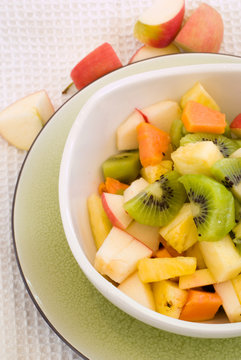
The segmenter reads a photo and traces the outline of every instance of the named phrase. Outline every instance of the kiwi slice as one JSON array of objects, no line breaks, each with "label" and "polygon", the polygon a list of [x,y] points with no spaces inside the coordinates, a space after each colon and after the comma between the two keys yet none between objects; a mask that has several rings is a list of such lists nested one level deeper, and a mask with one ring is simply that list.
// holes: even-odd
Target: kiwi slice
[{"label": "kiwi slice", "polygon": [[189,174],[181,176],[179,180],[185,187],[191,206],[191,210],[193,214],[193,218],[197,228],[199,240],[212,241],[216,241],[222,239],[235,225],[235,212],[234,199],[230,191],[225,188],[225,186],[207,176],[200,174]]},{"label": "kiwi slice", "polygon": [[175,149],[179,147],[180,145],[180,139],[188,133],[184,126],[183,122],[179,119],[175,119],[175,121],[174,119],[171,125],[170,132],[170,134],[171,142],[174,148]]},{"label": "kiwi slice", "polygon": [[108,177],[110,177],[125,183],[130,183],[138,177],[141,167],[139,156],[139,150],[126,150],[111,156],[106,160],[102,164],[102,168],[105,179]]},{"label": "kiwi slice", "polygon": [[124,208],[129,214],[132,217],[139,223],[152,226],[164,226],[172,220],[181,208],[186,198],[184,187],[177,181],[180,176],[176,171],[172,171],[163,175],[156,181],[148,186],[138,194],[124,204]]},{"label": "kiwi slice", "polygon": [[222,183],[227,189],[231,190],[234,196],[240,201],[241,201],[241,158],[224,158],[226,159],[217,160],[211,168],[211,172],[215,179]]},{"label": "kiwi slice", "polygon": [[241,223],[240,223],[234,227],[230,232],[230,236],[236,247],[240,254],[241,256]]},{"label": "kiwi slice", "polygon": [[241,139],[235,139],[235,141],[240,149],[241,146]]},{"label": "kiwi slice", "polygon": [[234,202],[235,200],[235,222],[238,223],[241,219],[241,204],[235,197]]},{"label": "kiwi slice", "polygon": [[228,157],[230,155],[239,148],[239,146],[235,140],[231,139],[228,138],[222,135],[219,135],[207,133],[197,133],[193,134],[189,134],[180,139],[180,145],[182,146],[188,143],[194,143],[200,141],[211,141],[216,145],[217,145],[224,157]]}]

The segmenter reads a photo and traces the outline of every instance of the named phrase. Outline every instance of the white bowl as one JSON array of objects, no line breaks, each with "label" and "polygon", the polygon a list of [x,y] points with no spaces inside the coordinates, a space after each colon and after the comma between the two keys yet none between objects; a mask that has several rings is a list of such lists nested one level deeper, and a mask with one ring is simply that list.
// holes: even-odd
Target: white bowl
[{"label": "white bowl", "polygon": [[217,317],[211,322],[188,322],[168,317],[148,309],[134,301],[115,287],[96,271],[93,265],[94,256],[96,251],[89,224],[86,202],[88,196],[97,190],[98,185],[102,179],[101,164],[107,157],[117,152],[115,145],[115,135],[117,127],[131,112],[136,107],[142,108],[161,100],[170,99],[179,101],[181,97],[196,81],[200,81],[221,107],[222,112],[226,113],[228,119],[233,119],[241,110],[241,64],[205,64],[165,69],[138,74],[115,82],[103,88],[94,94],[81,110],[69,134],[65,147],[61,163],[59,183],[59,196],[61,216],[68,243],[73,254],[81,269],[97,289],[111,302],[130,315],[148,324],[160,329],[188,336],[216,338],[221,337],[232,337],[241,335],[241,323],[228,323],[224,315]]}]

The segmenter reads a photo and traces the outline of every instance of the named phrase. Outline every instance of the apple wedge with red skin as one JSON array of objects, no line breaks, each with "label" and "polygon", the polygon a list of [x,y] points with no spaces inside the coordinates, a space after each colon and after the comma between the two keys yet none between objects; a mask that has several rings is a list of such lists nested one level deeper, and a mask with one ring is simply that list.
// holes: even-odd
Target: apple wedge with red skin
[{"label": "apple wedge with red skin", "polygon": [[123,230],[126,229],[133,219],[127,214],[123,207],[124,202],[124,198],[123,195],[120,195],[103,192],[101,196],[102,204],[105,211],[109,219],[113,226],[115,226]]},{"label": "apple wedge with red skin", "polygon": [[239,138],[241,138],[241,113],[237,115],[231,123],[230,126],[231,131]]},{"label": "apple wedge with red skin", "polygon": [[112,46],[108,43],[104,43],[98,47],[81,60],[72,70],[70,75],[78,91],[95,80],[108,73],[123,66]]},{"label": "apple wedge with red skin", "polygon": [[183,20],[185,9],[185,0],[156,0],[149,9],[143,12],[137,21],[134,28],[134,35],[138,40],[144,44],[154,47],[161,48],[168,46],[174,39],[180,29]]},{"label": "apple wedge with red skin", "polygon": [[142,60],[151,58],[159,56],[168,55],[173,54],[180,53],[179,49],[173,44],[171,44],[166,47],[162,48],[157,48],[146,45],[144,45],[137,50],[134,54],[129,61],[129,64],[132,63]]},{"label": "apple wedge with red skin", "polygon": [[175,44],[186,51],[193,52],[208,52],[215,53],[219,52],[220,48],[223,38],[224,27],[221,15],[214,8],[207,4],[202,3],[193,13],[186,22],[180,31],[175,39]]}]

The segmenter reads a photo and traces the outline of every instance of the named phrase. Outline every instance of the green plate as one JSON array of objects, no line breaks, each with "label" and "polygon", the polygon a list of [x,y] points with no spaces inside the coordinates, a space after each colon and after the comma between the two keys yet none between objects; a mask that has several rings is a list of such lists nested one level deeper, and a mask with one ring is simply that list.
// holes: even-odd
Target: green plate
[{"label": "green plate", "polygon": [[16,256],[23,279],[30,295],[38,309],[52,329],[73,349],[84,359],[101,360],[119,360],[128,358],[132,360],[179,359],[236,359],[241,358],[240,338],[224,339],[198,339],[168,333],[149,326],[129,316],[114,306],[99,293],[86,278],[77,264],[68,246],[63,229],[60,216],[58,200],[58,182],[59,168],[64,145],[70,129],[80,109],[90,96],[106,84],[130,75],[162,68],[203,63],[241,63],[241,58],[226,55],[208,54],[178,54],[151,59],[126,66],[107,75],[96,81],[76,94],[59,109],[43,129],[30,150],[22,167],[15,192],[12,221]]}]

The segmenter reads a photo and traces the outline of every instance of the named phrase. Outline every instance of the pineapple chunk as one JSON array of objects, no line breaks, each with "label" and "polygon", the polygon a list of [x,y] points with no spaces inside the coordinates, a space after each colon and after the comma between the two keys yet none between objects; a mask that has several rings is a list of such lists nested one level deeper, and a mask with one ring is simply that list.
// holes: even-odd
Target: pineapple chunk
[{"label": "pineapple chunk", "polygon": [[219,107],[214,100],[208,93],[201,84],[202,83],[198,82],[182,96],[180,103],[181,107],[184,108],[187,102],[191,100],[195,101],[212,109],[220,111]]},{"label": "pineapple chunk", "polygon": [[204,259],[200,249],[200,244],[201,243],[197,242],[185,252],[185,256],[192,257],[196,257],[197,261],[197,268],[200,269],[205,269],[207,267],[204,261]]},{"label": "pineapple chunk", "polygon": [[239,275],[233,279],[231,280],[237,295],[240,303],[241,303],[241,274]]},{"label": "pineapple chunk", "polygon": [[230,280],[218,284],[214,284],[215,291],[216,291],[222,300],[222,305],[227,316],[230,322],[240,322],[241,320],[241,305],[238,298],[232,283]]},{"label": "pineapple chunk", "polygon": [[187,300],[188,292],[185,290],[180,289],[176,283],[172,281],[168,280],[162,280],[164,281],[157,282],[153,284],[153,291],[156,308],[157,312],[178,319],[180,315],[182,309]]},{"label": "pineapple chunk", "polygon": [[224,157],[216,145],[211,141],[202,141],[194,143],[189,143],[179,147],[178,149],[171,154],[172,159],[174,163],[175,169],[181,174],[203,174],[211,177],[211,173],[210,169],[213,164]]},{"label": "pineapple chunk", "polygon": [[221,240],[212,242],[201,241],[199,245],[206,265],[218,283],[219,282],[223,282],[232,279],[238,275],[241,271],[241,257],[235,247],[230,237],[228,235]]},{"label": "pineapple chunk", "polygon": [[104,210],[101,199],[97,194],[93,193],[88,197],[87,202],[88,211],[90,224],[95,243],[97,249],[99,249],[102,244],[110,231],[112,227],[111,223],[108,218],[105,211]]},{"label": "pineapple chunk", "polygon": [[150,309],[155,311],[155,305],[153,293],[150,284],[141,282],[141,281],[138,275],[138,272],[136,272],[131,275],[118,286],[118,289],[142,305]]},{"label": "pineapple chunk", "polygon": [[194,243],[198,241],[198,236],[197,229],[193,220],[193,216],[191,210],[191,206],[189,203],[185,203],[175,218],[166,226],[160,229],[160,234],[168,243],[173,248],[178,252],[181,253],[191,247]]},{"label": "pineapple chunk", "polygon": [[139,261],[137,265],[138,270],[141,281],[145,283],[148,282],[155,282],[169,279],[174,278],[178,276],[186,275],[194,273],[196,266],[196,259],[189,257],[180,257],[173,258],[144,258]]},{"label": "pineapple chunk", "polygon": [[196,270],[193,274],[189,275],[180,276],[179,281],[179,288],[182,289],[187,289],[191,288],[200,287],[213,284],[217,282],[216,281],[209,270],[207,269],[199,269],[201,270]]},{"label": "pineapple chunk", "polygon": [[146,181],[148,181],[148,183],[153,183],[160,178],[160,176],[172,170],[173,164],[174,163],[170,160],[164,160],[159,163],[160,164],[155,165],[151,165],[143,168],[141,170],[141,174]]}]

